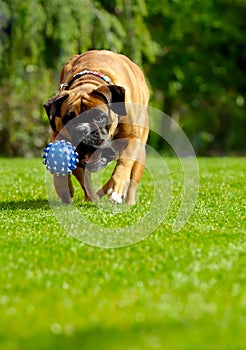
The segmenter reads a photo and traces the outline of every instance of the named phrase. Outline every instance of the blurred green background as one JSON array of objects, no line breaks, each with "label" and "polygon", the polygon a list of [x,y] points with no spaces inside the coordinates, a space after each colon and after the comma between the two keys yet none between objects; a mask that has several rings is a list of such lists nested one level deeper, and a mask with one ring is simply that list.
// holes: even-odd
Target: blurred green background
[{"label": "blurred green background", "polygon": [[[245,154],[245,135],[246,49],[246,0],[111,0],[92,1],[84,0],[54,0],[50,1],[38,0],[0,0],[0,155],[30,157],[40,155],[48,139],[48,121],[42,106],[44,101],[55,93],[59,80],[59,72],[62,66],[72,55],[91,49],[109,49],[126,55],[142,67],[151,88],[151,105],[163,111],[177,121],[190,139],[198,155],[206,155]],[[150,134],[150,143],[160,151],[164,146],[157,135]]]}]

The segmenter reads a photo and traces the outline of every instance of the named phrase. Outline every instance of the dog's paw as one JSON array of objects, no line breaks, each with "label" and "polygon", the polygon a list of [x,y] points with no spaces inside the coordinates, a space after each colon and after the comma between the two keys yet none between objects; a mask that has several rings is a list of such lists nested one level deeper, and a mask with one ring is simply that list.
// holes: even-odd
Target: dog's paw
[{"label": "dog's paw", "polygon": [[68,194],[59,194],[59,196],[61,200],[64,204],[70,204],[72,201],[72,196],[71,196]]},{"label": "dog's paw", "polygon": [[115,191],[114,192],[112,188],[110,189],[109,189],[107,193],[109,198],[109,201],[114,204],[122,204],[122,195],[121,195]]}]

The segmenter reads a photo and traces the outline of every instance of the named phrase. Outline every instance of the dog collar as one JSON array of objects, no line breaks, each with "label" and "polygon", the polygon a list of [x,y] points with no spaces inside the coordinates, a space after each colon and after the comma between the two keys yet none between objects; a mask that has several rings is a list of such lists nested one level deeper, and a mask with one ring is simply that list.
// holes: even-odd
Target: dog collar
[{"label": "dog collar", "polygon": [[90,74],[91,74],[102,79],[103,80],[108,84],[110,85],[114,85],[113,84],[111,80],[108,76],[102,74],[102,73],[95,71],[88,70],[84,70],[80,72],[75,74],[71,80],[67,83],[60,84],[59,91],[60,92],[64,90],[68,90],[69,88],[75,80],[85,75]]}]

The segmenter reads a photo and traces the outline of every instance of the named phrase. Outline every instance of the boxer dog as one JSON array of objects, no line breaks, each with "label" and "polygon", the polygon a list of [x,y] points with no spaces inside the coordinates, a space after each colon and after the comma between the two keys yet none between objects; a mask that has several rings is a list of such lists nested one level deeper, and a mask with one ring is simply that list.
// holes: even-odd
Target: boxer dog
[{"label": "boxer dog", "polygon": [[[126,56],[109,51],[102,50],[92,50],[79,55],[74,55],[64,66],[60,73],[60,86],[55,96],[49,99],[44,105],[47,114],[49,118],[51,129],[51,143],[56,139],[66,139],[74,145],[79,155],[79,161],[77,169],[72,172],[77,179],[85,193],[85,200],[96,201],[106,193],[110,201],[115,204],[120,204],[123,200],[130,205],[135,204],[135,198],[136,190],[144,170],[146,154],[145,148],[149,130],[147,108],[149,100],[149,91],[143,74],[139,67],[130,60]],[[90,174],[103,168],[114,158],[117,162],[111,177],[103,187],[95,194],[91,182]],[[69,175],[64,176],[54,175],[54,185],[57,193],[63,202],[69,203],[73,195],[73,186]]]}]

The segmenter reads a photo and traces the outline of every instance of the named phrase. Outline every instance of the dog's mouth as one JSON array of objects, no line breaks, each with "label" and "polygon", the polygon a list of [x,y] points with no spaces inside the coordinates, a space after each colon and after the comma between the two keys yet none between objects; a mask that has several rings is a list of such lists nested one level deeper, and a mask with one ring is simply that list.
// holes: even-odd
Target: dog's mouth
[{"label": "dog's mouth", "polygon": [[108,115],[99,110],[95,109],[84,112],[66,124],[66,129],[69,135],[71,135],[72,144],[76,147],[76,150],[79,155],[79,162],[78,166],[83,168],[91,172],[95,172],[106,167],[106,165],[116,157],[116,152],[112,146],[108,131],[107,121]]},{"label": "dog's mouth", "polygon": [[106,147],[108,148],[97,149],[90,155],[88,155],[79,162],[79,166],[91,172],[96,172],[106,167],[109,162],[116,158],[116,153],[113,148],[110,147]]}]

